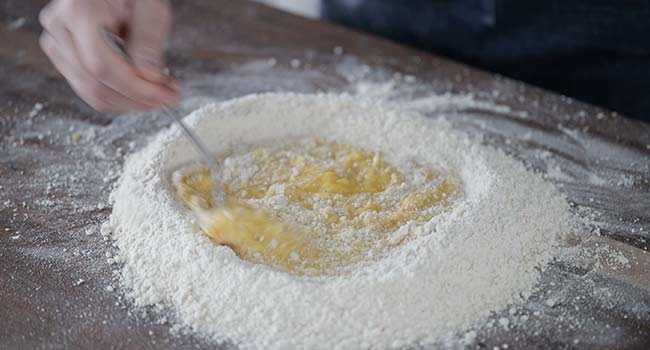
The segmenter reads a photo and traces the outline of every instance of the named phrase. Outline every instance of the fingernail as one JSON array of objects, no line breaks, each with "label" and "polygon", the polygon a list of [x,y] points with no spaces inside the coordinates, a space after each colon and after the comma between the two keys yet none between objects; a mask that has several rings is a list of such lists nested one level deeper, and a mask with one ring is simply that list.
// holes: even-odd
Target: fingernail
[{"label": "fingernail", "polygon": [[165,93],[164,103],[168,105],[174,105],[178,103],[179,101],[179,95],[176,93],[167,93],[166,95]]},{"label": "fingernail", "polygon": [[139,60],[138,66],[145,71],[150,74],[161,75],[163,74],[161,65],[156,61],[151,59],[144,59],[140,61]]},{"label": "fingernail", "polygon": [[167,85],[168,88],[176,93],[178,93],[180,89],[178,84],[177,81],[173,80],[169,80],[171,81],[168,81],[166,85]]}]

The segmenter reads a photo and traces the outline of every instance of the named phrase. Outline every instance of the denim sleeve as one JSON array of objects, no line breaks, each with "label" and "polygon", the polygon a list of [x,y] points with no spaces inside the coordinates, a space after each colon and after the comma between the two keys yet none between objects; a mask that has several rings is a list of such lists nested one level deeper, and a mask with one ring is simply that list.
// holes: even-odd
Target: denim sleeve
[{"label": "denim sleeve", "polygon": [[650,0],[415,0],[403,1],[381,0],[323,0],[323,16],[332,21],[381,36],[552,90],[638,118],[650,121],[650,18]]}]

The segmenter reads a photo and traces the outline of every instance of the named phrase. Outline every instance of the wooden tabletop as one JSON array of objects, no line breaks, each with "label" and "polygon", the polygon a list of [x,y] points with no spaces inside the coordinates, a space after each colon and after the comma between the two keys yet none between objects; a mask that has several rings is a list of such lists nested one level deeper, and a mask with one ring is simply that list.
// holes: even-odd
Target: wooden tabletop
[{"label": "wooden tabletop", "polygon": [[[548,176],[569,199],[577,213],[592,208],[592,219],[601,231],[600,244],[619,250],[630,260],[629,268],[606,263],[597,271],[591,266],[576,267],[557,261],[544,273],[539,291],[511,317],[526,316],[526,320],[508,327],[481,326],[474,347],[491,349],[506,343],[512,348],[647,349],[650,345],[650,267],[646,253],[650,236],[650,126],[595,107],[399,45],[323,22],[301,18],[250,2],[219,0],[174,0],[175,31],[169,47],[170,67],[184,84],[187,111],[208,100],[221,100],[261,91],[349,91],[360,72],[369,71],[373,80],[410,75],[417,79],[419,86],[408,93],[437,92],[467,93],[509,107],[501,111],[473,109],[448,113],[458,128],[483,134],[486,143],[497,146]],[[98,231],[111,212],[108,196],[127,153],[142,146],[170,121],[155,113],[97,114],[75,97],[38,48],[37,40],[40,29],[36,17],[45,0],[4,0],[0,5],[0,246],[0,349],[79,348],[107,349],[118,348],[148,349],[233,348],[227,344],[217,345],[191,334],[171,335],[170,315],[134,308],[116,281],[118,267],[111,259],[116,249]],[[559,305],[545,305],[545,292],[561,297]]]}]

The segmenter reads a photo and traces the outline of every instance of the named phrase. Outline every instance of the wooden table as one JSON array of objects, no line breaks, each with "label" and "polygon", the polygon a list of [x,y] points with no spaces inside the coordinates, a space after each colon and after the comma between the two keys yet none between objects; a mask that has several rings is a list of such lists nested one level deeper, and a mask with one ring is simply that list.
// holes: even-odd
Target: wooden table
[{"label": "wooden table", "polygon": [[[507,342],[511,348],[650,349],[650,267],[646,253],[650,231],[650,126],[551,93],[327,23],[301,18],[245,1],[174,1],[175,29],[168,56],[174,73],[185,83],[184,91],[191,97],[183,108],[189,110],[203,101],[199,96],[220,100],[260,91],[350,91],[352,77],[362,68],[377,72],[374,77],[398,73],[414,75],[429,92],[473,93],[476,97],[509,106],[514,112],[467,110],[451,118],[459,128],[484,134],[486,143],[498,146],[548,176],[572,202],[576,211],[595,207],[602,234],[601,243],[622,250],[631,261],[631,268],[603,268],[600,272],[556,262],[543,276],[541,288],[564,297],[559,305],[544,306],[545,295],[535,295],[518,313],[532,316],[520,326],[479,328],[475,347],[491,349]],[[172,336],[162,314],[135,309],[117,288],[115,266],[109,260],[116,250],[98,231],[111,212],[106,200],[127,153],[144,145],[149,137],[170,123],[161,116],[148,114],[100,115],[79,101],[39,50],[37,14],[44,0],[4,0],[0,5],[0,266],[0,349],[76,348],[122,348],[145,349],[188,348],[230,348],[213,344],[193,335]],[[336,45],[344,49],[344,55],[332,53]],[[533,316],[532,309],[542,310]]]}]

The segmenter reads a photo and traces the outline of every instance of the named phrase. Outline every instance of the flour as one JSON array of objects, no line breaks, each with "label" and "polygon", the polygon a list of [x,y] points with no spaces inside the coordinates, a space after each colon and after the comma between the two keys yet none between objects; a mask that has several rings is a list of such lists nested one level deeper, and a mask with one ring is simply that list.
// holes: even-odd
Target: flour
[{"label": "flour", "polygon": [[[411,344],[427,344],[469,329],[493,312],[522,301],[532,292],[540,273],[556,252],[558,238],[572,229],[567,202],[550,185],[519,163],[497,150],[481,145],[479,141],[455,130],[443,118],[428,119],[393,103],[342,95],[267,94],[249,96],[198,110],[187,118],[215,153],[223,154],[239,147],[306,137],[324,138],[385,153],[392,160],[412,158],[432,167],[448,169],[460,177],[464,194],[448,211],[415,228],[421,235],[376,261],[359,266],[347,274],[315,277],[295,276],[241,260],[228,248],[214,245],[194,226],[191,217],[175,200],[168,181],[170,172],[198,158],[188,159],[195,154],[178,129],[165,130],[147,147],[129,158],[116,188],[111,195],[113,206],[110,224],[123,266],[121,280],[137,305],[157,305],[172,312],[179,323],[217,341],[228,341],[247,349],[324,349],[395,348]],[[472,342],[476,333],[470,330],[462,338]]]}]

